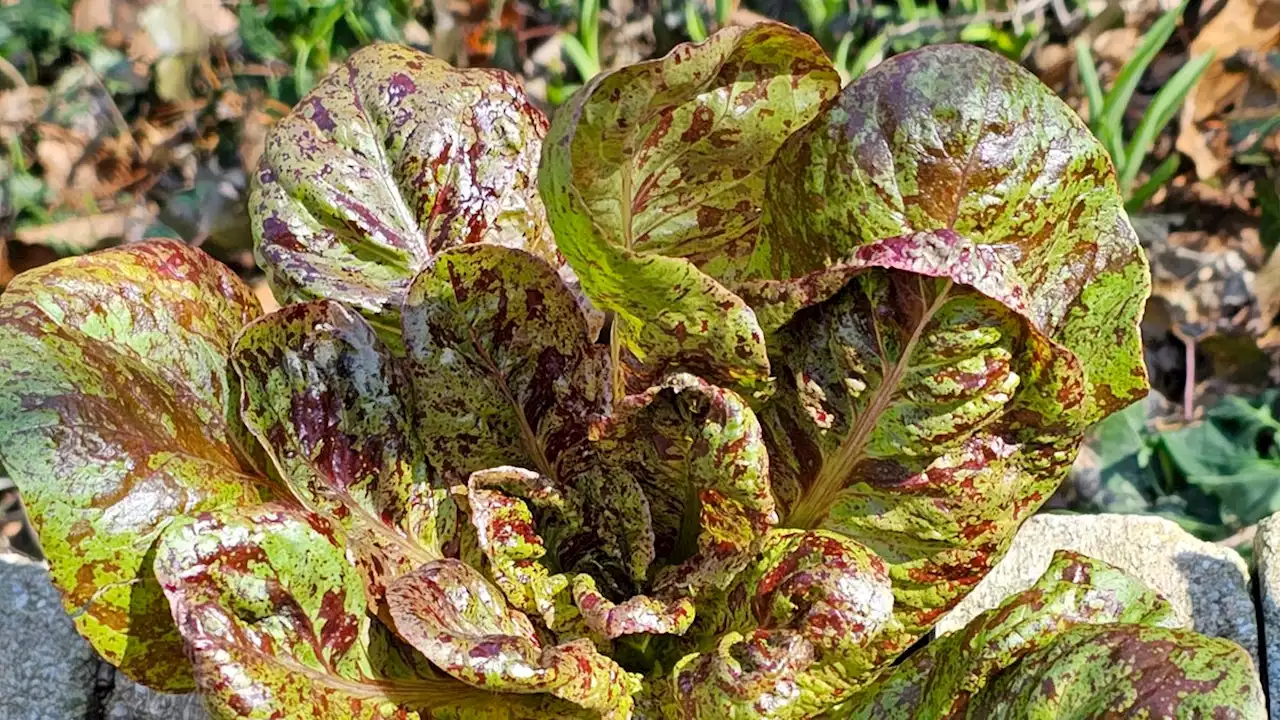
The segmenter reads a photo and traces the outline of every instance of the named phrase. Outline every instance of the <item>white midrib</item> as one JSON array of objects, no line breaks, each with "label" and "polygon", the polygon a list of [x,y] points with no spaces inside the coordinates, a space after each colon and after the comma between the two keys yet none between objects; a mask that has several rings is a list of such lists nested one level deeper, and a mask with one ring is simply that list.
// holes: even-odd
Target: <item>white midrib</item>
[{"label": "white midrib", "polygon": [[[619,315],[615,312],[610,331],[610,348],[612,399],[615,407],[620,406],[625,396],[625,375],[623,371],[621,359],[621,335],[619,331]],[[624,249],[631,250],[634,242],[633,229],[632,167],[629,162],[623,164],[621,170],[621,226]]]},{"label": "white midrib", "polygon": [[[932,303],[921,317],[895,364],[884,375],[882,383],[837,450],[823,465],[813,483],[790,513],[783,526],[806,529],[815,529],[821,525],[857,464],[863,460],[866,445],[877,424],[877,420],[890,403],[902,378],[910,366],[910,359],[925,327],[945,303],[953,284],[948,280]],[[924,278],[918,277],[923,298]]]}]

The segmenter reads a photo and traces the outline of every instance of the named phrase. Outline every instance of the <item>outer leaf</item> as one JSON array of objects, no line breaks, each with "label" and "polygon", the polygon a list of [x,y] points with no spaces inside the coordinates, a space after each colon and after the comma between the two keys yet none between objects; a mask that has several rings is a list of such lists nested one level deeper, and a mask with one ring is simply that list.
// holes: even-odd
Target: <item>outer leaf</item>
[{"label": "outer leaf", "polygon": [[555,479],[555,463],[561,451],[584,441],[589,417],[603,411],[607,396],[604,360],[588,339],[586,320],[572,295],[549,264],[520,250],[479,244],[442,253],[415,280],[404,307],[404,336],[416,400],[414,420],[420,441],[437,471],[462,481],[471,472],[502,465],[521,465]]},{"label": "outer leaf", "polygon": [[1148,269],[1124,211],[1107,154],[1072,110],[1028,72],[1002,58],[973,46],[935,46],[893,57],[853,82],[813,123],[786,143],[770,170],[759,257],[773,258],[779,245],[790,249],[789,263],[774,262],[773,277],[796,277],[821,269],[866,244],[919,231],[951,229],[980,246],[1004,248],[1029,292],[1026,304],[1036,327],[1080,357],[1086,375],[1086,419],[1092,422],[1143,397],[1147,388],[1137,325],[1150,284]]},{"label": "outer leaf", "polygon": [[[720,635],[713,648],[690,654],[675,664],[673,686],[683,716],[703,718],[808,718],[819,714],[860,686],[881,663],[906,647],[892,612],[893,599],[886,566],[864,547],[832,533],[779,530],[769,534],[759,561],[739,578],[724,600],[723,612],[717,617],[700,616],[699,636]],[[704,639],[699,640],[700,647],[711,645]]]},{"label": "outer leaf", "polygon": [[822,102],[839,90],[839,76],[814,40],[784,25],[764,24],[720,31],[704,44],[678,46],[669,56],[596,76],[556,116],[544,154],[540,184],[562,253],[582,278],[584,290],[595,302],[616,313],[615,336],[649,370],[632,387],[640,390],[667,368],[687,368],[716,379],[755,380],[767,376],[767,366],[751,311],[709,275],[726,282],[747,274],[764,187],[764,169],[781,143],[814,116]]},{"label": "outer leaf", "polygon": [[403,651],[365,612],[367,602],[361,577],[344,556],[343,539],[319,516],[283,506],[268,505],[250,510],[202,514],[192,522],[173,526],[160,541],[155,566],[194,665],[198,687],[215,718],[298,718],[364,719],[436,717],[439,712],[454,717],[540,717],[534,704],[504,697],[501,702],[435,671]]},{"label": "outer leaf", "polygon": [[421,52],[394,45],[374,45],[351,55],[345,65],[325,78],[270,132],[250,199],[258,258],[282,302],[316,299],[337,299],[361,310],[384,334],[395,335],[399,306],[413,276],[439,251],[459,244],[485,242],[525,248],[553,261],[555,250],[533,179],[547,122],[508,73],[495,70],[458,70]]},{"label": "outer leaf", "polygon": [[1001,673],[974,698],[967,717],[997,720],[1031,717],[1207,717],[1240,720],[1265,717],[1265,705],[1258,677],[1247,652],[1227,639],[1207,637],[1188,630],[1158,627],[1104,626],[1073,628],[1063,633],[1054,644],[1029,654]]},{"label": "outer leaf", "polygon": [[501,593],[474,569],[456,560],[446,559],[430,563],[419,570],[396,581],[389,593],[390,611],[399,633],[437,665],[461,681],[485,690],[516,694],[549,693],[599,713],[603,718],[629,719],[633,695],[639,688],[639,677],[629,674],[607,657],[599,653],[589,639],[580,639],[545,649],[526,616],[508,607]]},{"label": "outer leaf", "polygon": [[162,530],[178,515],[257,501],[264,481],[241,450],[245,430],[237,422],[235,381],[228,377],[227,356],[234,334],[261,311],[250,290],[231,272],[201,252],[173,241],[136,244],[54,263],[16,277],[0,299],[0,460],[20,487],[66,605],[81,632],[102,655],[138,681],[165,690],[189,689],[192,681],[165,599],[151,572],[149,553]]},{"label": "outer leaf", "polygon": [[247,326],[236,341],[233,361],[244,387],[243,418],[265,447],[295,496],[310,510],[332,519],[345,530],[365,567],[374,599],[380,597],[389,579],[444,555],[442,545],[451,538],[454,515],[452,501],[428,482],[425,461],[411,434],[407,409],[408,386],[370,325],[358,313],[336,302],[318,301],[288,306]]},{"label": "outer leaf", "polygon": [[784,526],[836,530],[865,544],[890,565],[897,599],[895,612],[909,631],[919,633],[968,592],[998,559],[1021,520],[1046,500],[1069,468],[1079,441],[1082,405],[1080,367],[1073,355],[1038,332],[1027,316],[1026,296],[1009,261],[993,248],[974,246],[948,230],[890,239],[860,248],[844,266],[863,268],[834,298],[802,311],[777,334],[779,390],[763,411],[775,495],[784,509]]},{"label": "outer leaf", "polygon": [[1100,717],[1110,714],[1174,718],[1203,708],[1205,717],[1261,717],[1262,699],[1247,653],[1229,642],[1168,628],[1176,622],[1165,600],[1110,565],[1062,550],[1036,585],[976,618],[963,630],[941,638],[918,652],[843,708],[842,717],[868,718],[1039,717],[1045,717]]}]

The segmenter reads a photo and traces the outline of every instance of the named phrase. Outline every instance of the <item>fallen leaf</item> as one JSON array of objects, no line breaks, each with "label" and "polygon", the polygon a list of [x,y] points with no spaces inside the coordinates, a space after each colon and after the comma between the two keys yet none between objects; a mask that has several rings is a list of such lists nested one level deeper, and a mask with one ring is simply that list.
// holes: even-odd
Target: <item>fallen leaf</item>
[{"label": "fallen leaf", "polygon": [[128,240],[134,235],[140,236],[142,230],[154,220],[155,211],[142,204],[110,212],[82,216],[44,225],[20,228],[15,233],[15,239],[21,242],[34,245],[58,246],[82,252],[97,249],[105,240],[118,238]]},{"label": "fallen leaf", "polygon": [[8,283],[16,274],[9,263],[8,241],[2,236],[0,236],[0,290],[8,284]]},{"label": "fallen leaf", "polygon": [[251,289],[261,305],[264,314],[269,314],[276,311],[281,306],[275,298],[267,282],[265,277],[259,277],[250,283]]},{"label": "fallen leaf", "polygon": [[254,106],[245,115],[241,130],[239,153],[242,165],[246,172],[251,173],[255,171],[264,149],[267,131],[276,118]]},{"label": "fallen leaf", "polygon": [[1206,138],[1200,124],[1218,115],[1242,98],[1248,88],[1249,74],[1229,70],[1226,62],[1242,50],[1265,52],[1280,45],[1280,0],[1226,0],[1225,6],[1202,28],[1188,48],[1191,58],[1213,51],[1215,59],[1201,78],[1195,90],[1189,93],[1184,103],[1176,149],[1192,158],[1198,176],[1203,179],[1216,176],[1230,161],[1230,156],[1213,147],[1214,143]]},{"label": "fallen leaf", "polygon": [[47,106],[49,93],[46,88],[35,86],[26,86],[0,91],[0,141],[7,143],[17,137],[41,115]]}]

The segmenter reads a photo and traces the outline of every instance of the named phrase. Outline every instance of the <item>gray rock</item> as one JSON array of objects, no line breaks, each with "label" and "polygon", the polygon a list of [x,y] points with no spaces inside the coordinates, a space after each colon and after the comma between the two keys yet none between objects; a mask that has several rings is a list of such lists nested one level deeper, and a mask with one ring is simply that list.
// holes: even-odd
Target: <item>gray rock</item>
[{"label": "gray rock", "polygon": [[1280,718],[1280,514],[1274,514],[1260,523],[1254,539],[1254,555],[1258,570],[1259,593],[1266,645],[1265,649],[1268,674],[1266,680],[1270,702],[1270,717]]},{"label": "gray rock", "polygon": [[943,618],[936,628],[939,634],[962,628],[973,617],[998,605],[1005,597],[1029,588],[1047,568],[1055,550],[1073,550],[1121,568],[1169,600],[1180,623],[1205,635],[1232,640],[1249,652],[1258,668],[1259,641],[1256,614],[1249,588],[1249,571],[1244,561],[1234,550],[1199,540],[1166,519],[1151,516],[1102,514],[1098,515],[1037,515],[1028,520],[1015,538],[1007,555],[954,610]]},{"label": "gray rock", "polygon": [[122,674],[116,672],[113,688],[105,703],[105,720],[207,720],[209,716],[197,694],[169,694],[157,692],[130,680]]},{"label": "gray rock", "polygon": [[53,587],[45,567],[16,554],[0,554],[0,717],[9,720],[75,720],[86,717],[92,701],[95,676],[99,661],[93,650],[80,636],[63,608],[59,592]]}]

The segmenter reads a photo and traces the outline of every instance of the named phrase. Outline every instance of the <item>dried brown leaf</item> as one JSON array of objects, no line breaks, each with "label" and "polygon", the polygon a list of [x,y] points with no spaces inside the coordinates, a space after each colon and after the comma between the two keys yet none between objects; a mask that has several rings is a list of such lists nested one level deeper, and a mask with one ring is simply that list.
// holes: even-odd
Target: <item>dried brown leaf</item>
[{"label": "dried brown leaf", "polygon": [[1242,98],[1249,88],[1249,74],[1230,71],[1225,62],[1241,51],[1265,52],[1280,46],[1280,0],[1226,0],[1225,6],[1203,27],[1189,46],[1189,56],[1193,58],[1209,52],[1215,53],[1215,60],[1201,78],[1196,88],[1184,102],[1176,148],[1194,161],[1197,174],[1201,179],[1216,176],[1230,161],[1229,155],[1215,151],[1211,142],[1206,138],[1200,123],[1219,115]]}]

